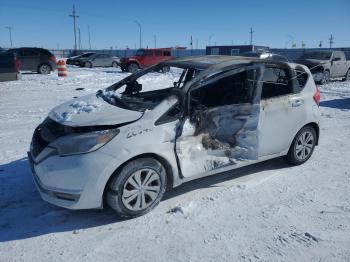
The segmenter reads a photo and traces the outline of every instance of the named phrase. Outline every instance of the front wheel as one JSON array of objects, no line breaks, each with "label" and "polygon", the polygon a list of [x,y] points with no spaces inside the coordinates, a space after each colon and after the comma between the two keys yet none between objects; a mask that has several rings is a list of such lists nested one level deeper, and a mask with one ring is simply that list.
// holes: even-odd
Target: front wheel
[{"label": "front wheel", "polygon": [[299,165],[305,163],[311,156],[314,150],[316,143],[316,132],[314,128],[310,126],[306,126],[301,129],[297,134],[294,139],[286,157],[286,160],[290,163],[295,165]]},{"label": "front wheel", "polygon": [[346,81],[350,81],[350,69],[349,69],[346,74],[343,80]]},{"label": "front wheel", "polygon": [[114,61],[113,63],[112,61],[112,67],[116,67],[114,68],[118,67],[118,63]]},{"label": "front wheel", "polygon": [[323,72],[323,76],[320,82],[320,84],[327,84],[330,80],[330,72],[326,70],[326,71]]},{"label": "front wheel", "polygon": [[107,186],[107,190],[106,198],[108,205],[122,217],[137,217],[145,214],[158,205],[165,191],[166,185],[166,171],[162,164],[158,161],[152,158],[141,158],[132,161],[126,164],[119,173],[114,176]]},{"label": "front wheel", "polygon": [[135,73],[138,69],[139,71],[139,66],[135,63],[132,63],[128,65],[128,72],[133,73]]}]

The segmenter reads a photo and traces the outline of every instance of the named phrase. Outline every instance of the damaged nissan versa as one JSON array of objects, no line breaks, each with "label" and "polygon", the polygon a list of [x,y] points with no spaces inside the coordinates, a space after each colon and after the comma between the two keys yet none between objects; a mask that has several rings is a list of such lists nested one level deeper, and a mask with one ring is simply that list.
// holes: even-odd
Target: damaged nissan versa
[{"label": "damaged nissan versa", "polygon": [[[297,64],[253,58],[222,56],[201,56],[176,59],[164,62],[133,74],[107,88],[96,93],[72,100],[54,108],[43,122],[35,129],[28,154],[35,183],[43,199],[55,205],[71,209],[103,208],[106,203],[122,217],[135,217],[147,213],[159,203],[165,191],[188,181],[277,157],[284,156],[289,163],[297,165],[307,162],[319,140],[319,108],[320,94],[307,67]],[[151,78],[158,80],[150,87],[145,87]],[[165,67],[169,68],[165,74],[157,73]],[[162,81],[167,77],[171,79],[169,83]]]}]

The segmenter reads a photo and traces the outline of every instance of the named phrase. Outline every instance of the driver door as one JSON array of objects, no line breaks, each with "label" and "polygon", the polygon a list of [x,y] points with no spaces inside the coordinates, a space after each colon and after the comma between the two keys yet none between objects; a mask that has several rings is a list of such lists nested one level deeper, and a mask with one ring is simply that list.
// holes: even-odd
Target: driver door
[{"label": "driver door", "polygon": [[190,89],[188,96],[188,108],[189,114],[187,118],[183,120],[177,135],[175,148],[177,157],[183,176],[186,177],[206,175],[209,171],[215,173],[226,167],[232,167],[243,161],[258,160],[258,154],[259,145],[258,136],[258,126],[260,107],[261,84],[260,82],[263,69],[262,65],[254,65],[217,73],[204,83]]}]

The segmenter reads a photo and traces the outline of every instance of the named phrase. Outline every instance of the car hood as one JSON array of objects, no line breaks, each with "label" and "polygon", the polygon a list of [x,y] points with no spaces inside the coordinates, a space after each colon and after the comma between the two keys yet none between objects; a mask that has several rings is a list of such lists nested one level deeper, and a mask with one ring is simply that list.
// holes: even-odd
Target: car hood
[{"label": "car hood", "polygon": [[97,97],[95,93],[90,95],[84,96],[77,99],[74,99],[64,103],[56,107],[49,113],[49,117],[53,120],[59,123],[73,127],[80,126],[114,125],[135,121],[141,118],[143,114],[142,112],[127,110],[110,104],[105,101],[100,97]]},{"label": "car hood", "polygon": [[310,59],[298,59],[294,62],[305,65],[317,65],[327,63],[327,60]]}]

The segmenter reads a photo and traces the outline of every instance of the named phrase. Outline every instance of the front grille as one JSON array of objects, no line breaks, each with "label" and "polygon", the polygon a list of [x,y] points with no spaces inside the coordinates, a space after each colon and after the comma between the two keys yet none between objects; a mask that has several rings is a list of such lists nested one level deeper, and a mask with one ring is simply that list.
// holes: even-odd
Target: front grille
[{"label": "front grille", "polygon": [[49,143],[43,140],[40,134],[40,126],[39,126],[35,129],[32,140],[32,145],[31,152],[35,158],[36,157],[40,154],[40,153]]}]

